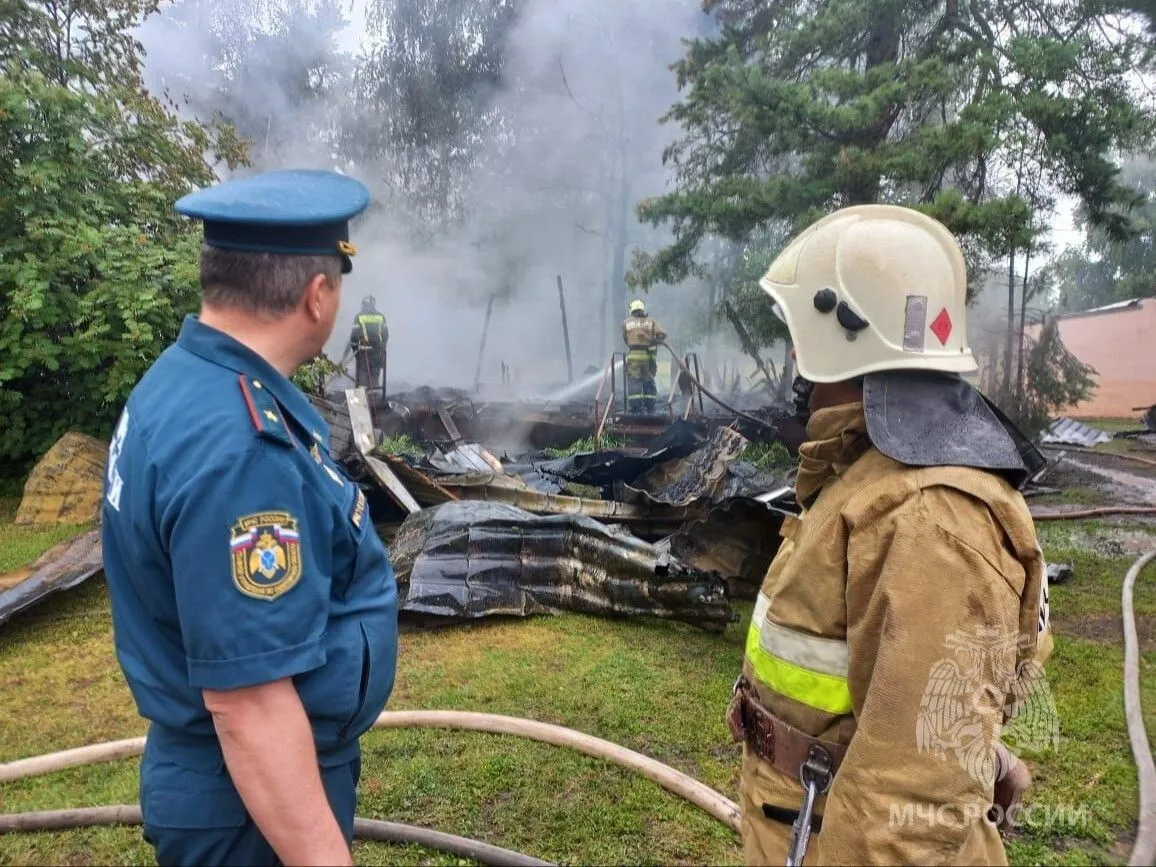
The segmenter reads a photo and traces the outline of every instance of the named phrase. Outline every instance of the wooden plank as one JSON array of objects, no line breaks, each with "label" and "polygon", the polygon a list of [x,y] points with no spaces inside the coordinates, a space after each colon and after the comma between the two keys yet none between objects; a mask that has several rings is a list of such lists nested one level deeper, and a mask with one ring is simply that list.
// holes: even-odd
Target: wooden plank
[{"label": "wooden plank", "polygon": [[438,407],[435,411],[436,414],[441,421],[452,441],[456,444],[462,441],[463,437],[453,420],[451,415],[443,408]]},{"label": "wooden plank", "polygon": [[388,465],[370,454],[376,445],[376,437],[370,413],[369,403],[364,387],[345,391],[350,422],[352,428],[354,444],[371,474],[397,504],[411,514],[420,511],[421,507]]},{"label": "wooden plank", "polygon": [[411,514],[421,511],[421,507],[393,472],[391,468],[380,460],[372,456],[364,455],[363,459],[374,478],[383,486],[397,504]]},{"label": "wooden plank", "polygon": [[345,390],[347,409],[352,430],[354,445],[358,452],[364,456],[369,454],[376,445],[376,438],[372,421],[368,399],[364,388]]},{"label": "wooden plank", "polygon": [[444,455],[449,462],[467,469],[471,469],[486,473],[505,474],[505,470],[498,459],[478,444],[466,444],[458,447]]}]

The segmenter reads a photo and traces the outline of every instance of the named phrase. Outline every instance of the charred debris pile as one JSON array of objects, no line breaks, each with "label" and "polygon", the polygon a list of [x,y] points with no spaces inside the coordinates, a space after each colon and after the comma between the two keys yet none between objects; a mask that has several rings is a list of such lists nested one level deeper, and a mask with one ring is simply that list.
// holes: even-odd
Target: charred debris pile
[{"label": "charred debris pile", "polygon": [[[760,468],[739,458],[750,442],[772,440],[776,413],[783,424],[789,411],[764,411],[768,423],[761,426],[734,416],[616,416],[600,430],[589,406],[544,408],[530,404],[476,403],[467,393],[426,389],[394,396],[383,406],[358,389],[315,402],[331,426],[331,451],[369,494],[379,530],[391,545],[402,612],[428,626],[490,616],[524,616],[566,609],[607,616],[650,616],[681,621],[719,632],[732,620],[731,600],[752,599],[777,548],[782,517],[793,510],[790,467]],[[565,448],[582,440],[602,446],[574,452]]]}]

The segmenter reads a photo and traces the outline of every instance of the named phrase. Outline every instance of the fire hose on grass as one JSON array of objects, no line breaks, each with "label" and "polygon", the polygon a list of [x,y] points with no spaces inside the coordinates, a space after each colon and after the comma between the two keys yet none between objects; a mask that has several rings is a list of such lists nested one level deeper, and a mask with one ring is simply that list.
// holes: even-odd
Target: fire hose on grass
[{"label": "fire hose on grass", "polygon": [[[549,744],[572,748],[592,757],[604,759],[646,777],[697,806],[738,833],[741,812],[736,804],[692,777],[625,747],[564,727],[519,718],[474,712],[435,710],[385,712],[374,722],[374,728],[443,728],[519,736]],[[1139,822],[1129,866],[1156,863],[1156,769],[1144,724],[1140,698],[1139,645],[1133,606],[1133,588],[1142,569],[1156,559],[1155,549],[1139,558],[1129,569],[1124,580],[1121,599],[1124,643],[1124,690],[1126,722],[1139,782]],[[420,827],[358,818],[355,825],[355,837],[386,842],[414,843],[494,865],[538,865],[548,863],[499,847]],[[141,755],[145,738],[108,742],[0,764],[0,784],[70,768]],[[140,811],[137,805],[114,806],[0,815],[0,834],[18,831],[55,830],[103,825],[140,824]]]},{"label": "fire hose on grass", "polygon": [[[386,711],[375,721],[374,728],[442,728],[512,735],[576,750],[590,756],[609,761],[648,778],[695,805],[738,833],[740,816],[738,806],[708,786],[679,771],[625,747],[564,727],[520,718],[475,712],[437,710],[429,711]],[[548,863],[509,850],[421,827],[359,818],[355,822],[355,836],[359,839],[418,844],[492,865],[540,865]],[[0,784],[97,763],[138,756],[143,752],[144,737],[96,744],[0,764]],[[104,825],[140,825],[141,817],[138,804],[0,815],[0,834],[22,831],[56,830]]]},{"label": "fire hose on grass", "polygon": [[[485,864],[506,867],[538,867],[550,863],[510,850],[462,837],[408,824],[358,818],[354,822],[354,835],[356,839],[388,843],[420,845]],[[142,824],[140,805],[132,804],[0,815],[0,834],[25,831],[63,830],[102,826],[136,826]]]},{"label": "fire hose on grass", "polygon": [[1124,695],[1126,720],[1130,743],[1137,770],[1139,789],[1139,822],[1134,846],[1128,864],[1132,867],[1156,863],[1156,767],[1145,727],[1140,697],[1139,660],[1139,644],[1133,605],[1133,589],[1140,572],[1150,563],[1156,560],[1156,548],[1139,558],[1129,569],[1125,577],[1122,593],[1122,608],[1124,643]]}]

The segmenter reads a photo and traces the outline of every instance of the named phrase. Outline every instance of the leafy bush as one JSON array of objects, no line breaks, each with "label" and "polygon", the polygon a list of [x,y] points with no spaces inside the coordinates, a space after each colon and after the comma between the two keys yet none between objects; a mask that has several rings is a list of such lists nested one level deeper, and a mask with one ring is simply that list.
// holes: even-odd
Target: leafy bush
[{"label": "leafy bush", "polygon": [[336,375],[342,372],[341,366],[323,353],[296,370],[291,378],[295,385],[307,394],[324,398],[328,384]]},{"label": "leafy bush", "polygon": [[[551,457],[560,458],[568,457],[576,454],[593,452],[596,450],[593,435],[575,440],[570,446],[563,448],[547,448],[542,451]],[[607,434],[602,437],[601,450],[608,450],[620,448],[626,445],[625,439],[619,435]]]},{"label": "leafy bush", "polygon": [[408,455],[415,457],[422,457],[426,452],[421,445],[406,434],[384,438],[375,451],[384,454]]},{"label": "leafy bush", "polygon": [[749,462],[764,472],[778,474],[793,468],[797,462],[782,442],[777,441],[769,443],[753,443],[747,446],[738,456],[738,460]]},{"label": "leafy bush", "polygon": [[151,7],[132,0],[70,5],[68,16],[38,0],[15,0],[0,11],[0,153],[0,416],[5,422],[0,441],[0,471],[17,473],[69,429],[106,437],[132,386],[178,332],[184,315],[197,307],[200,226],[174,213],[174,199],[215,179],[208,156],[231,167],[244,160],[244,148],[228,128],[180,120],[145,91],[140,79],[140,48],[131,32]]}]

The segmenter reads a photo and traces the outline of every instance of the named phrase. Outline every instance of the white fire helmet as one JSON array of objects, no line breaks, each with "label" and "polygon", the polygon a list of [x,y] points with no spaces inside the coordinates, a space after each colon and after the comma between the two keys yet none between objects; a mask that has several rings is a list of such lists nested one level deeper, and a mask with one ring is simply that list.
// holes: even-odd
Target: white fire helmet
[{"label": "white fire helmet", "polygon": [[954,237],[941,223],[915,210],[891,205],[867,205],[844,208],[820,220],[798,235],[774,261],[759,285],[773,298],[776,315],[785,322],[792,336],[799,374],[809,381],[824,383],[843,381],[877,371],[915,369],[968,373],[978,369],[966,336],[966,268],[963,254]]}]

